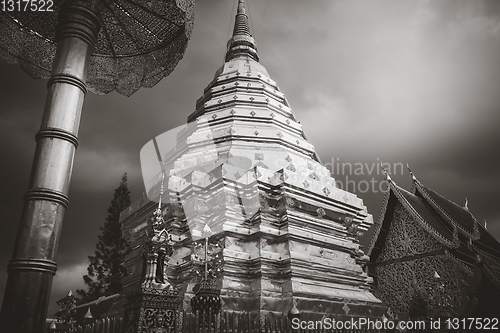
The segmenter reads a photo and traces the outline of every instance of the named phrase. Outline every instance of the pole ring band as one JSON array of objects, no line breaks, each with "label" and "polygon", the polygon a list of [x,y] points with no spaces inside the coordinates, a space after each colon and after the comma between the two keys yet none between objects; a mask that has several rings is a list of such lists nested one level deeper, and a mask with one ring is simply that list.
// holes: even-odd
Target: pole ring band
[{"label": "pole ring band", "polygon": [[75,76],[68,74],[55,74],[50,77],[47,83],[47,87],[49,87],[53,84],[58,83],[64,83],[69,84],[75,86],[81,90],[85,96],[87,92],[87,88],[85,82],[79,78]]},{"label": "pole ring band", "polygon": [[72,133],[58,128],[44,128],[39,131],[35,136],[36,141],[37,141],[42,138],[56,138],[67,141],[74,145],[75,149],[78,148],[79,142],[78,138]]},{"label": "pole ring band", "polygon": [[13,259],[9,262],[7,271],[10,273],[14,271],[23,271],[47,273],[54,276],[57,270],[57,265],[54,261],[45,259],[24,258],[22,259]]},{"label": "pole ring band", "polygon": [[51,189],[43,188],[32,189],[27,191],[24,196],[24,200],[27,201],[42,200],[51,201],[60,204],[66,208],[69,203],[69,199],[67,195],[61,192],[56,191]]},{"label": "pole ring band", "polygon": [[97,8],[80,3],[67,1],[62,7],[58,16],[58,23],[56,26],[56,39],[58,42],[61,38],[68,37],[78,38],[88,44],[93,48],[97,41],[100,28],[100,20],[97,12]]}]

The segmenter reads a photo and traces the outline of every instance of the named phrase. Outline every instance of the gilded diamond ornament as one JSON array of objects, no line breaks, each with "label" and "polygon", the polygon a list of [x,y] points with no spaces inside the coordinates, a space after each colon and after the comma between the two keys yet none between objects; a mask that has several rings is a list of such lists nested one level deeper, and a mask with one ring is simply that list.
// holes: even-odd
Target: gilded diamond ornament
[{"label": "gilded diamond ornament", "polygon": [[323,191],[326,196],[330,196],[328,195],[332,192],[327,188],[329,187],[325,187],[324,186]]}]

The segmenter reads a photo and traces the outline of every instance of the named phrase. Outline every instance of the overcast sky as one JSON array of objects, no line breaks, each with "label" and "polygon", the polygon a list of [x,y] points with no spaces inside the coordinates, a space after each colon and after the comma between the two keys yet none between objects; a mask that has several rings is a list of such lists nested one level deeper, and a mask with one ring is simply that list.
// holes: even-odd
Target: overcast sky
[{"label": "overcast sky", "polygon": [[[468,198],[470,210],[482,224],[486,218],[489,231],[500,240],[500,152],[500,1],[416,0],[309,0],[251,0],[248,7],[261,61],[287,98],[309,141],[314,144],[320,157],[340,183],[363,198],[376,221],[384,194],[378,189],[383,176],[375,166],[381,161],[398,166],[408,163],[421,182],[460,205]],[[66,213],[59,249],[57,274],[54,280],[49,317],[57,310],[55,301],[63,297],[69,289],[83,288],[82,275],[86,273],[87,255],[92,255],[114,191],[123,173],[127,171],[133,200],[141,196],[143,191],[139,155],[140,148],[152,138],[185,122],[203,91],[223,62],[226,43],[234,15],[233,0],[197,0],[194,30],[185,55],[173,73],[152,89],[142,89],[129,98],[113,93],[103,96],[88,94],[84,106],[70,192],[70,204]],[[12,252],[35,147],[34,135],[39,129],[46,92],[46,81],[32,79],[15,65],[0,64],[0,142],[1,162],[0,211],[3,229],[0,235],[0,296],[2,300],[6,281],[6,268]],[[402,187],[410,189],[411,177],[398,167],[392,170],[394,180]],[[355,176],[336,168],[347,162],[365,175]],[[361,241],[367,245],[370,234]],[[366,194],[366,184],[372,184]]]}]

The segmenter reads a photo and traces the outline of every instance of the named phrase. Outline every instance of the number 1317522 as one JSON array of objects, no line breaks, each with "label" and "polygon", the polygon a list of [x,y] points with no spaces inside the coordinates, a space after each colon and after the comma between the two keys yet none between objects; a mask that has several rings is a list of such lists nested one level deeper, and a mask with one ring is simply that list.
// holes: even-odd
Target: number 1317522
[{"label": "number 1317522", "polygon": [[473,329],[482,330],[499,330],[499,319],[497,318],[450,318],[445,321],[448,329],[457,330],[475,330]]},{"label": "number 1317522", "polygon": [[54,5],[53,0],[0,0],[0,10],[6,12],[50,12],[54,11],[53,6]]}]

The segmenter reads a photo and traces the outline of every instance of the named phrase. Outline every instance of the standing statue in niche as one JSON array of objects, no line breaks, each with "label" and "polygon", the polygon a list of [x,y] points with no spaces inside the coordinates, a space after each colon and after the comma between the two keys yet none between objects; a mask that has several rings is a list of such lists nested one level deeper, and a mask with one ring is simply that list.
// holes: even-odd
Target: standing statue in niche
[{"label": "standing statue in niche", "polygon": [[172,246],[173,244],[171,235],[167,231],[160,203],[157,209],[153,212],[152,227],[152,236],[150,239],[145,245],[146,253],[145,251],[146,268],[143,282],[143,286],[148,287],[160,287],[161,289],[170,288],[170,284],[165,277],[166,273],[165,265],[172,253]]}]

